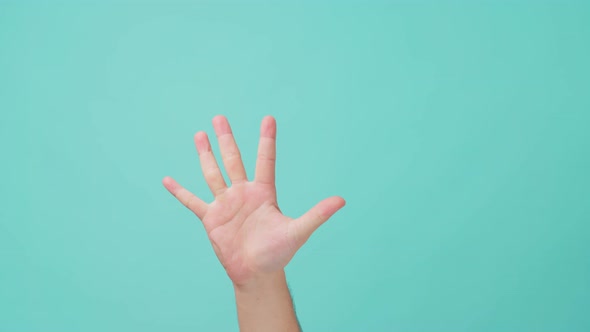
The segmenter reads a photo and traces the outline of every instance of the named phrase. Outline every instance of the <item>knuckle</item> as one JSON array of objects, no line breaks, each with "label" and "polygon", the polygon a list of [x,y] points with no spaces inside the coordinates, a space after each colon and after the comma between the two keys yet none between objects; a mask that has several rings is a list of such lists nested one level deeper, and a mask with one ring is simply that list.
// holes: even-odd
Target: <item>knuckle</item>
[{"label": "knuckle", "polygon": [[185,206],[194,212],[196,207],[195,206],[196,203],[195,198],[193,195],[191,195],[187,198]]},{"label": "knuckle", "polygon": [[212,181],[216,179],[218,174],[217,169],[218,168],[205,168],[207,169],[203,169],[203,174],[207,182]]},{"label": "knuckle", "polygon": [[326,220],[327,218],[325,214],[320,211],[319,209],[314,212],[314,216],[317,221],[322,222]]},{"label": "knuckle", "polygon": [[236,153],[228,155],[225,161],[231,163],[236,163],[238,164],[242,162],[241,156],[240,153]]},{"label": "knuckle", "polygon": [[262,153],[259,153],[258,155],[258,159],[262,161],[268,161],[273,162],[277,159],[276,158],[274,155]]}]

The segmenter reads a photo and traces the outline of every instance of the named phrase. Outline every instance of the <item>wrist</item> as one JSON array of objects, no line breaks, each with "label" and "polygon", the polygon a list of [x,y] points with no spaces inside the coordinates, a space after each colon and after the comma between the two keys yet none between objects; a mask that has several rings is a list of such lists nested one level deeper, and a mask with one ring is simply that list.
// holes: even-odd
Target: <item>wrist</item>
[{"label": "wrist", "polygon": [[234,285],[240,331],[272,331],[299,332],[300,328],[296,316],[287,284],[284,269],[273,273],[249,278],[247,282]]},{"label": "wrist", "polygon": [[286,276],[285,271],[282,269],[271,273],[263,274],[259,274],[239,283],[233,282],[235,292],[244,293],[256,293],[275,290],[278,288],[282,288],[287,286],[286,280]]}]

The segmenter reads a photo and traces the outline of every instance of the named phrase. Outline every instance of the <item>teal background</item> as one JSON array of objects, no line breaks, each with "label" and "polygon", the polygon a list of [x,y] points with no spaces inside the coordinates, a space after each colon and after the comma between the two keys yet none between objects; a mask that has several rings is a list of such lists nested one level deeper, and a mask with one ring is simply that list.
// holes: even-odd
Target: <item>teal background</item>
[{"label": "teal background", "polygon": [[232,287],[216,258],[198,219],[164,189],[160,180],[168,174],[208,202],[212,198],[202,178],[192,136],[201,129],[213,134],[211,118],[218,113],[229,117],[250,177],[253,173],[260,120],[267,114],[275,115],[278,125],[277,183],[280,208],[294,218],[327,196],[342,195],[348,205],[315,233],[287,267],[287,275],[303,330],[307,331],[590,331],[590,79],[590,7],[587,2],[404,2],[288,3],[259,1],[248,5],[239,2],[61,3],[4,2],[0,4],[0,331],[238,331]]}]

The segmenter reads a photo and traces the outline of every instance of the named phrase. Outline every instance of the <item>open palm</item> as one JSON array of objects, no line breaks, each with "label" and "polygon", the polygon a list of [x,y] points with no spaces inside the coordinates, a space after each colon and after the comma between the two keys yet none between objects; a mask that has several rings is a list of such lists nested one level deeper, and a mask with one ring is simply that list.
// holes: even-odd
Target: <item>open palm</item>
[{"label": "open palm", "polygon": [[211,149],[211,145],[205,132],[197,132],[194,137],[204,177],[215,198],[213,202],[208,204],[181,186],[172,178],[167,176],[163,180],[164,187],[183,204],[197,215],[204,225],[215,252],[230,278],[236,284],[244,284],[253,278],[283,269],[314,231],[346,203],[339,195],[328,198],[320,202],[299,218],[291,218],[282,214],[278,206],[275,183],[276,133],[276,121],[271,115],[264,118],[261,125],[260,137],[254,181],[248,181],[239,150],[236,144],[229,124],[226,118],[220,115],[213,118],[213,124],[218,140],[224,166],[231,181],[231,187],[227,186]]}]

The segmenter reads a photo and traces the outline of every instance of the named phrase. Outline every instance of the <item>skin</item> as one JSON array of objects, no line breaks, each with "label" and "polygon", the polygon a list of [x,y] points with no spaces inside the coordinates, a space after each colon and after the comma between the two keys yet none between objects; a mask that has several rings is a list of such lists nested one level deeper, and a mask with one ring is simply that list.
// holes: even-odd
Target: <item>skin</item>
[{"label": "skin", "polygon": [[207,134],[202,131],[196,132],[194,139],[204,177],[215,199],[210,203],[205,202],[176,182],[172,177],[166,176],[162,181],[165,188],[202,221],[214,251],[234,286],[240,331],[300,331],[287,286],[284,269],[300,247],[306,242],[314,231],[346,204],[341,196],[332,196],[321,201],[300,217],[294,218],[283,215],[278,205],[275,182],[276,138],[276,120],[271,116],[264,117],[261,124],[255,176],[252,181],[248,181],[242,160],[228,121],[224,116],[218,115],[212,121],[218,141],[224,166],[231,182],[230,187],[226,184],[214,155]]}]

